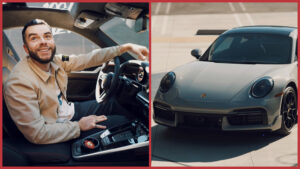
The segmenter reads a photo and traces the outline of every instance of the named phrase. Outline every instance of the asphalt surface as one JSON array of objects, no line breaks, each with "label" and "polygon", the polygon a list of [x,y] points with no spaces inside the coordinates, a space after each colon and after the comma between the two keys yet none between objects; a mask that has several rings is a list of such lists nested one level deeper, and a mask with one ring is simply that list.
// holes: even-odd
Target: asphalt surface
[{"label": "asphalt surface", "polygon": [[[195,33],[200,29],[230,29],[234,27],[252,25],[274,25],[297,26],[297,3],[152,3],[152,32],[151,67],[152,65],[151,98],[152,102],[158,88],[160,80],[165,73],[176,67],[195,60],[193,56],[190,55],[190,51],[195,48],[205,51],[210,44],[214,41],[217,36],[196,36]],[[151,145],[152,159],[152,166],[298,166],[297,139],[297,135],[298,131],[297,126],[293,128],[293,132],[289,135],[284,137],[272,133],[250,132],[241,133],[209,132],[193,130],[177,129],[171,129],[157,124],[152,120],[152,141]]]}]

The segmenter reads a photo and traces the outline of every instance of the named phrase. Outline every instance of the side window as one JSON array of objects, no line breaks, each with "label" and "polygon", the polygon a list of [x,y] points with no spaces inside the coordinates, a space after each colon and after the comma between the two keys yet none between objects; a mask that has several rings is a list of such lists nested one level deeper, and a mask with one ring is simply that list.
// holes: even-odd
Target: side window
[{"label": "side window", "polygon": [[[70,31],[59,28],[52,28],[52,34],[53,34],[56,45],[56,53],[59,54],[69,55],[72,54],[78,54],[87,53],[94,49],[99,48],[99,46],[98,46],[89,40],[84,37]],[[22,28],[15,28],[7,30],[3,31],[5,32],[14,49],[15,49],[17,53],[20,58],[25,58],[26,54],[23,48],[22,33],[21,34]],[[72,8],[74,3],[27,3],[28,6],[33,7],[51,8],[71,11]]]},{"label": "side window", "polygon": [[[95,49],[99,48],[99,46],[98,46],[89,40],[84,37],[80,35],[63,29],[53,28],[52,29],[52,33],[54,36],[54,38],[56,46],[56,53],[59,54],[69,55],[72,54],[80,54],[87,53]],[[20,58],[25,58],[26,54],[23,48],[22,32],[22,28],[16,28],[12,29],[4,30],[10,42]]]}]

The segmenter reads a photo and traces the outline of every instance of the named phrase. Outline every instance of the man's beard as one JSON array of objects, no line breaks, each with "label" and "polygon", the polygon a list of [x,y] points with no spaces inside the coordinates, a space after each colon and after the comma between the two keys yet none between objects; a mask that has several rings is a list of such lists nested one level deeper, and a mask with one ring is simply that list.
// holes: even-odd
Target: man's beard
[{"label": "man's beard", "polygon": [[29,52],[29,56],[33,59],[42,64],[46,64],[52,61],[55,55],[56,51],[56,46],[53,47],[55,48],[50,48],[51,52],[51,57],[48,59],[41,59],[37,54],[37,52],[34,52],[32,51],[28,48],[27,48]]}]

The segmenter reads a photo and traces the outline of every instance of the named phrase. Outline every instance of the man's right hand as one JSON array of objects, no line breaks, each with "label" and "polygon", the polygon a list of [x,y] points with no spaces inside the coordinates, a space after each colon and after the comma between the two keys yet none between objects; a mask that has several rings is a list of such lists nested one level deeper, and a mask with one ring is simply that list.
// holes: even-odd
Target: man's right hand
[{"label": "man's right hand", "polygon": [[90,116],[83,117],[79,120],[78,125],[79,123],[80,129],[81,131],[85,131],[95,128],[105,129],[106,127],[107,126],[99,125],[97,123],[107,120],[107,117],[103,115],[99,116],[94,115],[90,115]]},{"label": "man's right hand", "polygon": [[149,50],[144,46],[139,45],[130,43],[127,43],[120,46],[120,52],[123,53],[127,52],[131,52],[137,55],[139,60],[146,60],[146,57],[150,56],[149,55]]}]

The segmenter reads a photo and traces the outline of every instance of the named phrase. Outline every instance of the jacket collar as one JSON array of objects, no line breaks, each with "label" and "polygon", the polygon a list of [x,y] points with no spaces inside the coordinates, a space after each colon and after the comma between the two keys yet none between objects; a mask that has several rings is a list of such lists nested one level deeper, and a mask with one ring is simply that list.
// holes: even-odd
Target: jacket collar
[{"label": "jacket collar", "polygon": [[[35,64],[29,56],[26,57],[26,58],[29,66],[37,76],[39,76],[44,82],[48,82],[47,81],[50,77],[50,75]],[[50,63],[50,68],[51,72],[56,72],[59,68],[59,66],[55,63],[52,61]]]}]

